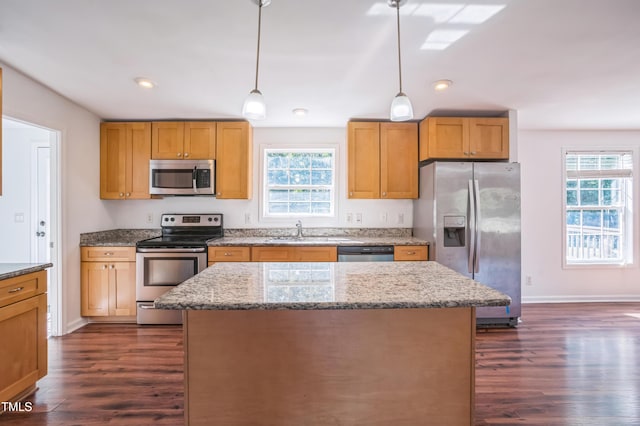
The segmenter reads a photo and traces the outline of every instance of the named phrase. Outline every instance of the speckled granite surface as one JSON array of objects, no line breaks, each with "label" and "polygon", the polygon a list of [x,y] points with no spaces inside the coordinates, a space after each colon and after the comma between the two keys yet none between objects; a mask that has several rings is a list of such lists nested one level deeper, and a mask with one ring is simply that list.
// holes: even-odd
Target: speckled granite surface
[{"label": "speckled granite surface", "polygon": [[397,237],[391,236],[369,237],[334,237],[336,236],[326,237],[316,236],[299,239],[291,239],[281,240],[276,237],[231,237],[225,236],[225,237],[208,242],[208,246],[315,246],[346,246],[377,245],[427,245],[427,241],[411,237]]},{"label": "speckled granite surface", "polygon": [[[426,241],[411,237],[411,228],[310,228],[304,231],[305,238],[301,240],[275,240],[279,237],[294,236],[295,232],[291,228],[284,229],[274,228],[272,229],[237,229],[225,230],[225,238],[210,241],[209,246],[249,246],[316,245],[408,245],[427,245]],[[136,242],[161,235],[161,229],[118,229],[89,233],[80,234],[80,246],[135,246]]]},{"label": "speckled granite surface", "polygon": [[156,237],[161,235],[161,229],[115,229],[117,230],[112,230],[80,234],[80,246],[135,246],[136,242],[142,240]]},{"label": "speckled granite surface", "polygon": [[326,263],[257,263],[217,263],[173,289],[155,301],[156,307],[165,309],[258,310],[281,309],[387,309],[486,306],[507,306],[511,299],[506,295],[463,276],[452,270],[435,262],[380,262]]},{"label": "speckled granite surface", "polygon": [[53,263],[0,263],[0,280],[2,280],[19,276],[34,272],[37,272],[53,266]]}]

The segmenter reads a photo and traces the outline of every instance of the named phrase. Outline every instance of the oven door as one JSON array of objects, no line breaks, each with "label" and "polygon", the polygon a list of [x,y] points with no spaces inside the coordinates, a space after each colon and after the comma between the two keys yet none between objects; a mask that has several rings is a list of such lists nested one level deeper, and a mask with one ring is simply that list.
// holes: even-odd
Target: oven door
[{"label": "oven door", "polygon": [[181,311],[160,310],[153,308],[153,301],[174,287],[205,269],[207,265],[207,258],[206,247],[200,248],[138,248],[136,256],[136,284],[137,320],[138,324],[181,324]]}]

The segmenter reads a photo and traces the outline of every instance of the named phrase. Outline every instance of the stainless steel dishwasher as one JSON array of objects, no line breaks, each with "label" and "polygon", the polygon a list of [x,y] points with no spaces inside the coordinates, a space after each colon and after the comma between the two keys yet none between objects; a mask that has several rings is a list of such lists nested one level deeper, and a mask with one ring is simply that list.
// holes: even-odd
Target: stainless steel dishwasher
[{"label": "stainless steel dishwasher", "polygon": [[338,246],[337,250],[338,256],[338,262],[375,262],[394,261],[394,246]]}]

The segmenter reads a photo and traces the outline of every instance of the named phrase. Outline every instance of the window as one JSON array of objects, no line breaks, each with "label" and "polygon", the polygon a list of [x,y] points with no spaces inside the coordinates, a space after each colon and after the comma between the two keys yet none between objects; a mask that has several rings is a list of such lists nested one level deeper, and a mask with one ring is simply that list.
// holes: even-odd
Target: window
[{"label": "window", "polygon": [[323,148],[321,149],[264,149],[264,190],[263,213],[265,217],[284,217],[307,216],[326,217],[334,215],[335,193],[335,148]]},{"label": "window", "polygon": [[630,151],[601,151],[597,152],[565,151],[565,194],[564,201],[565,221],[564,225],[566,242],[565,251],[565,265],[588,264],[621,264],[630,263],[632,258],[632,225],[633,221],[632,208],[632,155]]}]

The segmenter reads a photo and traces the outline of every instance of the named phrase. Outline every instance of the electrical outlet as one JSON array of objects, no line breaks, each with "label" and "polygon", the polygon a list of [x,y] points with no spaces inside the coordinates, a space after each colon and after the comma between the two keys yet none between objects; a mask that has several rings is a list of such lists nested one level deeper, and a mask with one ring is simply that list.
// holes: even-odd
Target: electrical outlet
[{"label": "electrical outlet", "polygon": [[530,276],[526,276],[525,279],[525,285],[528,286],[532,286],[532,277]]},{"label": "electrical outlet", "polygon": [[398,213],[397,219],[397,223],[400,224],[404,224],[404,214],[402,213]]},{"label": "electrical outlet", "polygon": [[150,224],[153,223],[153,213],[147,213],[146,218],[146,222]]},{"label": "electrical outlet", "polygon": [[362,224],[362,213],[356,213],[356,223],[361,224]]},{"label": "electrical outlet", "polygon": [[352,223],[353,221],[353,214],[351,213],[347,213],[346,218],[346,222],[348,223]]},{"label": "electrical outlet", "polygon": [[245,214],[245,219],[244,217],[245,223],[246,224],[251,224],[251,213],[247,212]]}]

